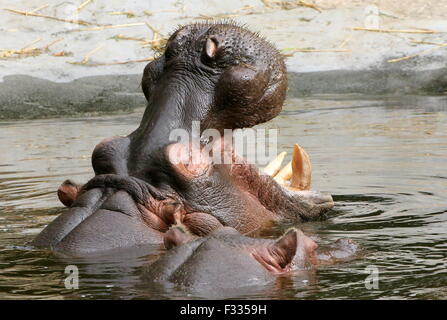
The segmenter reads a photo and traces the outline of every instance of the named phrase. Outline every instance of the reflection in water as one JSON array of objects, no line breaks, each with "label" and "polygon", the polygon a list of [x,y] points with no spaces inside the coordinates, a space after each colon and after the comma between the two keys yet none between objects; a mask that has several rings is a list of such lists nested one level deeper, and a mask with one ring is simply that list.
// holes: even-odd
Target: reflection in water
[{"label": "reflection in water", "polygon": [[[279,151],[292,151],[292,145],[297,142],[307,150],[313,163],[313,188],[333,194],[337,204],[326,220],[304,224],[302,230],[317,239],[323,245],[332,243],[339,238],[351,238],[362,246],[363,254],[356,260],[337,265],[321,267],[313,274],[281,277],[268,286],[238,289],[231,293],[231,297],[283,299],[322,298],[447,298],[447,240],[445,233],[447,226],[447,99],[443,97],[376,97],[332,96],[290,100],[281,116],[259,127],[279,129]],[[181,299],[207,296],[173,287],[141,287],[139,271],[141,266],[155,260],[164,251],[157,247],[132,250],[82,258],[59,257],[47,251],[28,248],[27,243],[62,210],[54,191],[66,177],[85,183],[93,174],[90,163],[90,155],[95,145],[105,137],[130,134],[139,123],[142,110],[134,114],[91,118],[42,120],[0,123],[0,298],[164,298]],[[80,287],[77,291],[64,288],[64,269],[69,263],[79,267]],[[365,289],[366,266],[377,266],[380,273],[379,289]],[[288,225],[274,227],[268,238],[280,235]]]}]

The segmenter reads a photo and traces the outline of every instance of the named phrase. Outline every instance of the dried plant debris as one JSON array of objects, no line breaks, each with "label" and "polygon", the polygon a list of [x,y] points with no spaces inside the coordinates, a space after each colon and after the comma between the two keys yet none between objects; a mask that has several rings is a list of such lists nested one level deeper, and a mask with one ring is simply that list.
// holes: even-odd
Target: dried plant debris
[{"label": "dried plant debris", "polygon": [[89,25],[104,26],[101,24],[95,23],[82,20],[72,19],[65,19],[53,16],[45,15],[34,12],[32,12],[36,10],[30,11],[23,11],[11,9],[5,9],[3,10],[13,13],[23,15],[29,17],[39,17],[57,21],[68,23],[83,25]]},{"label": "dried plant debris", "polygon": [[87,0],[83,2],[76,10],[78,12],[80,11],[86,6],[93,1],[91,0]]},{"label": "dried plant debris", "polygon": [[154,60],[154,57],[150,57],[139,59],[122,61],[102,62],[90,62],[90,58],[96,53],[102,49],[103,49],[105,45],[103,44],[88,52],[81,61],[68,61],[66,62],[75,65],[79,65],[91,67],[105,66],[116,65],[146,62]]},{"label": "dried plant debris", "polygon": [[246,5],[230,13],[226,13],[214,15],[209,15],[201,14],[197,17],[194,19],[210,20],[225,19],[229,19],[241,16],[264,13],[261,11],[256,11],[254,10],[254,6],[248,5]]},{"label": "dried plant debris", "polygon": [[[111,25],[99,27],[95,27],[75,30],[76,31],[99,31],[108,29],[121,28],[136,26],[145,25],[152,31],[153,35],[152,39],[143,38],[143,37],[128,36],[121,34],[116,35],[110,38],[116,40],[137,41],[140,46],[145,48],[148,47],[155,53],[159,53],[163,51],[168,38],[162,35],[159,30],[148,23],[130,23],[132,24]],[[152,61],[155,57],[147,57],[138,59],[122,61],[102,62],[91,62],[90,58],[105,46],[101,45],[85,55],[81,61],[68,61],[68,63],[76,65],[89,66],[89,67],[106,66],[123,64],[138,63]]]},{"label": "dried plant debris", "polygon": [[33,13],[34,13],[42,10],[48,7],[50,5],[46,4],[44,5],[43,5],[34,9],[28,12]]},{"label": "dried plant debris", "polygon": [[305,7],[313,9],[319,12],[323,11],[318,7],[315,4],[303,1],[288,1],[268,0],[262,0],[263,4],[268,8],[277,9],[289,10],[294,9],[298,7]]},{"label": "dried plant debris", "polygon": [[340,49],[344,48],[348,42],[352,39],[353,35],[352,33],[348,35],[341,43],[338,47]]},{"label": "dried plant debris", "polygon": [[157,34],[156,32],[153,39],[144,42],[140,42],[141,46],[143,47],[147,47],[151,48],[154,52],[158,53],[162,53],[164,50],[168,38],[159,36],[158,32]]},{"label": "dried plant debris", "polygon": [[160,53],[164,50],[168,37],[161,34],[159,30],[147,24],[150,29],[152,30],[153,34],[153,38],[151,39],[139,37],[127,36],[120,34],[114,36],[109,39],[119,40],[132,41],[137,41],[141,47],[147,48],[148,47],[156,53]]},{"label": "dried plant debris", "polygon": [[443,46],[446,44],[444,43],[435,42],[429,41],[422,41],[412,40],[409,42],[417,44],[434,45],[439,46]]},{"label": "dried plant debris", "polygon": [[127,40],[143,42],[149,41],[150,40],[146,38],[142,38],[136,37],[126,36],[122,34],[118,34],[108,39],[113,39],[118,41],[119,40]]},{"label": "dried plant debris", "polygon": [[423,44],[431,44],[436,46],[421,51],[415,54],[402,57],[388,60],[387,62],[389,63],[393,63],[402,61],[414,58],[427,53],[443,48],[447,47],[447,43],[431,43],[423,42]]},{"label": "dried plant debris", "polygon": [[130,11],[118,11],[114,12],[110,12],[109,14],[112,15],[124,15],[128,17],[126,18],[134,18],[136,16],[135,13],[134,13]]},{"label": "dried plant debris", "polygon": [[[242,7],[229,13],[225,13],[213,15],[209,15],[201,14],[194,19],[208,20],[227,19],[231,19],[237,17],[249,15],[260,14],[265,13],[265,10],[260,9],[256,10],[254,6],[250,5],[246,5]],[[288,1],[266,0],[262,0],[264,5],[263,9],[267,8],[270,9],[291,10],[300,7],[306,7],[311,8],[321,13],[321,9],[316,6],[316,5],[302,1]]]},{"label": "dried plant debris", "polygon": [[104,46],[104,44],[102,44],[89,52],[84,56],[82,61],[78,62],[74,61],[70,62],[67,63],[75,64],[79,64],[83,65],[88,64],[89,61],[91,56],[102,49]]},{"label": "dried plant debris", "polygon": [[143,22],[140,22],[136,23],[123,24],[115,25],[102,25],[97,27],[93,27],[78,29],[72,30],[75,31],[79,32],[86,31],[100,31],[108,29],[123,28],[146,25],[144,24],[147,24]]},{"label": "dried plant debris", "polygon": [[384,33],[406,33],[425,34],[431,34],[436,33],[436,31],[427,29],[385,29],[371,28],[357,27],[353,27],[352,30],[359,31],[377,32]]},{"label": "dried plant debris", "polygon": [[31,47],[35,44],[41,41],[42,39],[43,38],[39,38],[22,48],[17,50],[14,50],[0,49],[0,59],[17,58],[21,58],[29,56],[36,56],[48,51],[50,47],[64,39],[61,38],[53,41],[42,47]]},{"label": "dried plant debris", "polygon": [[108,66],[115,65],[129,64],[136,63],[149,62],[154,60],[154,57],[150,57],[146,58],[140,59],[121,61],[108,62],[102,63],[82,62],[67,62],[71,64],[86,66],[89,67]]},{"label": "dried plant debris", "polygon": [[73,53],[62,50],[63,51],[56,52],[52,54],[51,55],[55,57],[59,57],[72,56],[73,54]]},{"label": "dried plant debris", "polygon": [[325,49],[305,48],[286,48],[281,50],[281,54],[285,57],[290,57],[299,52],[306,53],[326,53],[333,52],[331,53],[346,52],[350,52],[350,50],[346,49],[339,48],[329,49]]}]

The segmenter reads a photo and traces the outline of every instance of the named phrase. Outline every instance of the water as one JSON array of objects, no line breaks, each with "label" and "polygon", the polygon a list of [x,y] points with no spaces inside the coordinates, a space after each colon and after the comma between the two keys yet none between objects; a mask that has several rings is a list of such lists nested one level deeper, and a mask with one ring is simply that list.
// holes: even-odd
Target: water
[{"label": "water", "polygon": [[[333,193],[337,205],[325,221],[303,224],[302,229],[309,234],[319,236],[321,243],[329,243],[341,237],[351,238],[363,246],[362,254],[354,261],[318,269],[309,279],[282,277],[269,286],[236,291],[232,297],[241,298],[319,299],[323,298],[388,299],[447,299],[447,97],[416,96],[399,98],[352,96],[325,96],[289,100],[283,114],[262,127],[279,129],[279,149],[291,152],[293,143],[298,142],[308,151],[313,165],[314,189]],[[201,298],[200,293],[193,294],[168,288],[139,286],[138,271],[142,265],[157,258],[164,250],[152,247],[86,258],[72,258],[56,256],[49,251],[32,249],[28,244],[63,209],[57,199],[55,191],[64,179],[71,178],[78,182],[86,182],[93,174],[90,164],[90,155],[96,143],[104,137],[127,134],[135,129],[141,118],[142,109],[133,114],[90,118],[41,120],[0,123],[0,298],[14,299],[127,298]],[[79,269],[81,287],[77,290],[64,289],[65,267],[74,263]],[[379,289],[366,289],[367,268],[379,268]]]}]

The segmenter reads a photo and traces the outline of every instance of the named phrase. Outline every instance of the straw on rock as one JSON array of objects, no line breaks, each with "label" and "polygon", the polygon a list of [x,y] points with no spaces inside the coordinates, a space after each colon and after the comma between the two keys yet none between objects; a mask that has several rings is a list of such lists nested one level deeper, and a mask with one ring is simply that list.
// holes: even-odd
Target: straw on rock
[{"label": "straw on rock", "polygon": [[110,39],[123,40],[129,40],[143,42],[149,41],[148,39],[144,38],[133,37],[122,35],[124,34],[119,34],[114,36]]},{"label": "straw on rock", "polygon": [[443,46],[446,44],[444,43],[435,42],[427,41],[421,41],[411,40],[412,43],[419,44],[434,45],[439,46]]},{"label": "straw on rock", "polygon": [[347,43],[352,39],[353,35],[352,33],[348,35],[341,43],[338,47],[340,49],[344,48]]},{"label": "straw on rock", "polygon": [[336,49],[319,49],[301,48],[287,48],[282,50],[282,54],[284,57],[288,57],[292,56],[296,53],[300,52],[307,53],[326,53],[330,52],[334,53],[341,52],[350,52],[350,50],[346,49],[340,49],[342,48]]},{"label": "straw on rock", "polygon": [[21,15],[28,16],[39,17],[53,20],[62,22],[75,24],[84,25],[89,25],[104,26],[101,24],[95,23],[82,20],[66,19],[60,18],[53,16],[45,15],[30,11],[29,12],[11,9],[6,8],[3,10],[13,13]]},{"label": "straw on rock", "polygon": [[37,8],[30,11],[28,12],[30,13],[34,13],[44,9],[45,8],[46,8],[50,5],[46,4],[44,5],[43,5]]},{"label": "straw on rock", "polygon": [[385,29],[371,28],[357,27],[353,27],[352,30],[357,31],[380,32],[378,33],[404,33],[425,34],[432,34],[437,32],[437,31],[426,29]]},{"label": "straw on rock", "polygon": [[116,12],[111,12],[108,14],[113,15],[124,15],[128,17],[126,18],[134,18],[136,16],[135,13],[134,13],[130,11],[114,11]]},{"label": "straw on rock", "polygon": [[413,55],[410,55],[399,58],[391,59],[386,62],[390,63],[393,63],[402,61],[414,58],[426,53],[431,52],[444,47],[447,47],[447,43],[440,44],[436,43],[436,47],[428,48],[430,49],[423,50]]},{"label": "straw on rock", "polygon": [[89,60],[92,55],[100,50],[104,47],[104,44],[102,44],[89,52],[84,56],[82,61],[79,62],[75,61],[70,61],[67,63],[74,64],[78,64],[83,65],[87,64]]},{"label": "straw on rock", "polygon": [[76,12],[79,12],[80,11],[86,6],[93,1],[91,0],[87,0],[83,2],[76,10]]},{"label": "straw on rock", "polygon": [[116,65],[133,63],[146,62],[154,60],[154,57],[150,57],[141,59],[129,60],[123,61],[109,62],[91,63],[89,62],[91,57],[105,46],[106,45],[102,44],[89,52],[85,55],[81,61],[67,61],[67,63],[92,67]]},{"label": "straw on rock", "polygon": [[128,64],[133,63],[137,63],[153,61],[156,58],[152,57],[148,57],[148,58],[132,60],[122,61],[113,62],[103,63],[91,63],[73,62],[69,62],[67,63],[81,65],[91,67],[106,66],[115,65]]},{"label": "straw on rock", "polygon": [[278,8],[288,10],[294,9],[298,7],[305,7],[313,9],[319,12],[322,12],[322,10],[314,4],[303,1],[288,1],[268,0],[262,0],[263,3],[266,7],[271,8]]},{"label": "straw on rock", "polygon": [[259,12],[253,11],[254,7],[254,6],[250,5],[246,5],[229,13],[225,13],[213,15],[209,15],[201,14],[194,19],[210,20],[223,19],[228,19],[237,17],[241,16],[257,14],[262,13],[263,12]]},{"label": "straw on rock", "polygon": [[99,31],[108,29],[123,28],[138,26],[144,25],[147,23],[141,22],[137,23],[124,24],[114,25],[103,25],[96,27],[85,28],[72,30],[75,31],[79,32],[86,31]]},{"label": "straw on rock", "polygon": [[31,47],[33,45],[41,41],[42,39],[43,38],[39,38],[18,50],[0,50],[0,58],[7,58],[11,57],[15,55],[20,56],[35,56],[40,54],[48,50],[51,46],[60,41],[64,39],[62,38],[58,39],[51,42],[45,46],[41,48]]}]

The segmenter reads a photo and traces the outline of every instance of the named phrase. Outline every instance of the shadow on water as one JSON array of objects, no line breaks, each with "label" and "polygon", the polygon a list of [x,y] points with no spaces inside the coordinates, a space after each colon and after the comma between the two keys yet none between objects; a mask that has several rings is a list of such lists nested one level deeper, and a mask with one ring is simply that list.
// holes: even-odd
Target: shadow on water
[{"label": "shadow on water", "polygon": [[[34,250],[27,245],[44,226],[63,210],[57,200],[55,190],[64,179],[71,178],[78,182],[86,182],[93,174],[90,163],[90,155],[96,143],[108,136],[129,134],[138,125],[142,110],[132,114],[91,118],[42,120],[0,123],[0,298],[15,299],[42,298],[65,299],[111,298],[132,299],[161,298],[172,299],[222,297],[258,299],[299,299],[386,298],[447,299],[447,239],[444,234],[447,229],[447,102],[447,97],[370,97],[350,95],[346,96],[323,96],[289,100],[285,109],[279,117],[261,127],[279,129],[278,151],[291,151],[294,143],[298,142],[309,152],[313,165],[314,189],[333,193],[336,207],[322,220],[301,225],[302,230],[323,245],[331,243],[339,238],[350,238],[360,244],[362,252],[356,260],[331,266],[321,267],[311,273],[283,276],[267,286],[236,289],[228,292],[192,292],[182,288],[141,284],[139,272],[142,266],[153,261],[164,252],[162,248],[154,247],[112,252],[81,258],[57,256],[47,250]],[[79,269],[80,281],[78,290],[66,289],[64,284],[66,265],[76,265]],[[379,289],[366,289],[365,282],[372,267],[379,271]],[[291,226],[278,225],[263,237],[275,237]]]}]

